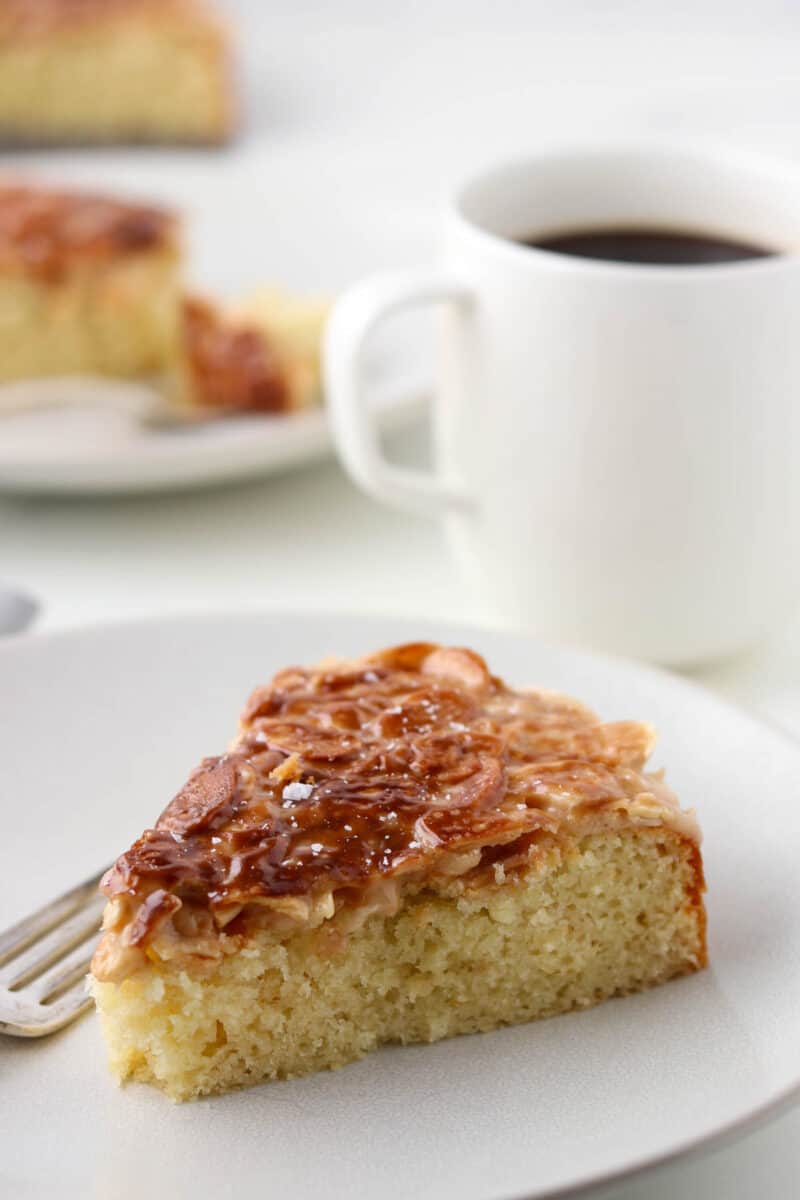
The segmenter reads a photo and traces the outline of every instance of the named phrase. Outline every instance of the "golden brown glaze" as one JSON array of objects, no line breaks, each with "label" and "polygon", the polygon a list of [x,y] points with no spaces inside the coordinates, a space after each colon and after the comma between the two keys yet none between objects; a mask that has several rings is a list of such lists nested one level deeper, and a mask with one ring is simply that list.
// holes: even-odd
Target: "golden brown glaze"
[{"label": "golden brown glaze", "polygon": [[8,38],[35,38],[63,32],[71,32],[112,22],[144,20],[163,23],[176,20],[207,23],[211,20],[209,7],[200,0],[3,0],[0,4],[0,36]]},{"label": "golden brown glaze", "polygon": [[150,206],[128,203],[101,196],[18,185],[0,185],[0,269],[21,270],[49,282],[57,282],[71,266],[89,261],[107,261],[159,249],[173,251],[177,246],[177,221],[170,212]]},{"label": "golden brown glaze", "polygon": [[376,883],[448,874],[455,858],[475,868],[530,855],[538,838],[574,824],[621,820],[647,826],[672,825],[688,837],[695,828],[657,777],[642,774],[654,738],[651,728],[637,722],[600,723],[586,708],[560,695],[514,691],[489,673],[483,660],[470,650],[413,643],[356,660],[282,671],[252,695],[243,715],[239,735],[228,754],[204,760],[159,819],[107,873],[102,886],[107,896],[121,898],[126,913],[147,897],[149,908],[138,908],[136,931],[128,930],[127,945],[137,945],[181,904],[227,914],[253,903],[284,905],[290,899],[333,900],[325,915],[344,905],[357,905]]},{"label": "golden brown glaze", "polygon": [[203,408],[247,412],[279,413],[291,408],[289,385],[283,365],[263,332],[251,325],[226,320],[210,305],[192,296],[184,301],[184,334],[192,402]]}]

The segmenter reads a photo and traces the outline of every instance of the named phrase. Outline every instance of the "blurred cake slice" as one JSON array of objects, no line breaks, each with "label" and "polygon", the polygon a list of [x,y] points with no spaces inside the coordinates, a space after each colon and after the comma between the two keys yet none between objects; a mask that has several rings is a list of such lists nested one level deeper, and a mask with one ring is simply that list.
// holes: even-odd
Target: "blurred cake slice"
[{"label": "blurred cake slice", "polygon": [[318,400],[321,388],[321,350],[324,328],[330,309],[330,301],[324,297],[293,292],[284,289],[263,287],[231,308],[231,317],[234,322],[260,331],[269,341],[285,372],[291,407],[295,409],[306,407]]},{"label": "blurred cake slice", "polygon": [[180,252],[177,220],[166,210],[107,197],[30,186],[0,185],[0,380],[13,380],[61,374],[138,376],[160,372],[167,361],[175,357],[180,333]]},{"label": "blurred cake slice", "polygon": [[4,0],[0,6],[0,137],[32,143],[146,141],[219,143],[230,135],[233,121],[229,35],[223,23],[203,0]]},{"label": "blurred cake slice", "polygon": [[272,289],[231,309],[184,293],[179,221],[168,210],[103,196],[30,185],[0,184],[0,381],[67,375],[106,375],[125,378],[147,377],[162,393],[165,405],[202,416],[239,412],[282,413],[306,407],[319,399],[322,325],[328,308],[323,302]]},{"label": "blurred cake slice", "polygon": [[260,293],[253,299],[228,310],[196,295],[185,298],[183,310],[183,344],[185,353],[177,375],[177,402],[198,412],[247,412],[278,413],[303,409],[319,400],[322,327],[328,310],[324,302],[274,290]]},{"label": "blurred cake slice", "polygon": [[284,670],[251,697],[229,752],[203,761],[157,821],[105,875],[105,932],[92,963],[93,988],[115,1076],[155,1083],[176,1100],[346,1064],[386,1042],[428,1041],[564,1013],[659,984],[706,964],[704,886],[697,825],[657,774],[645,770],[654,732],[636,721],[605,724],[574,700],[547,692],[511,690],[470,650],[415,643],[350,660]]}]

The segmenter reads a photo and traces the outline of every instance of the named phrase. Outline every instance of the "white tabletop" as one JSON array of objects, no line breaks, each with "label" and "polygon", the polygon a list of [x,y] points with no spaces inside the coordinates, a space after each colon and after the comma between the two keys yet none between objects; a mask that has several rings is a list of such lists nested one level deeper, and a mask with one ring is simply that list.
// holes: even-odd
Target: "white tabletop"
[{"label": "white tabletop", "polygon": [[[246,123],[239,145],[223,153],[186,152],[186,186],[173,198],[189,210],[196,277],[207,285],[234,292],[270,277],[305,287],[337,289],[369,270],[426,261],[435,250],[437,202],[448,183],[478,162],[538,144],[615,137],[706,137],[800,153],[800,84],[795,83],[800,11],[777,0],[754,6],[738,3],[616,4],[443,0],[389,6],[363,0],[295,0],[267,6],[259,0],[235,0],[246,29]],[[195,494],[88,500],[0,498],[0,580],[30,589],[44,604],[39,628],[52,629],[186,610],[265,608],[352,610],[459,619],[458,584],[436,525],[382,509],[361,496],[332,462],[269,480]],[[800,1170],[800,1113],[789,1113],[759,1133],[702,1161],[674,1167],[623,1192],[643,1200],[677,1196],[747,1200],[766,1191],[771,1200],[794,1198]],[[739,659],[697,671],[696,677],[800,738],[800,610],[794,625]],[[26,157],[24,165],[57,176],[159,195],[159,154],[106,151]],[[236,222],[237,194],[225,192],[232,163],[246,172],[261,200],[259,228]],[[206,225],[204,197],[224,195],[233,216],[225,244]],[[420,438],[407,434],[397,452],[416,456]]]}]

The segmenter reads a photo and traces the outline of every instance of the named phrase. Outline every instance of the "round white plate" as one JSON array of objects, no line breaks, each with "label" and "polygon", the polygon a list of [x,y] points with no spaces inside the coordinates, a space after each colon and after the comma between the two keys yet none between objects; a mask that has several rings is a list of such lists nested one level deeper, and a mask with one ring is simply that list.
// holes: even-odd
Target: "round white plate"
[{"label": "round white plate", "polygon": [[[104,406],[101,380],[86,389],[86,403],[21,412],[0,413],[0,491],[33,494],[112,494],[174,490],[219,484],[282,471],[327,457],[334,449],[324,406],[286,415],[239,416],[168,429],[147,427],[124,409]],[[377,380],[375,406],[382,428],[389,430],[408,423],[421,409],[420,381],[401,380],[390,389],[385,381]]]},{"label": "round white plate", "polygon": [[534,683],[575,693],[608,718],[648,718],[662,733],[656,758],[686,804],[697,807],[705,832],[711,967],[700,974],[588,1012],[429,1046],[385,1049],[345,1069],[177,1107],[141,1084],[116,1090],[108,1077],[94,1016],[41,1043],[0,1038],[0,1193],[30,1197],[106,1195],[121,1200],[250,1196],[463,1200],[555,1196],[608,1182],[744,1129],[800,1087],[800,751],[777,734],[682,679],[628,663],[538,643],[518,635],[369,619],[239,615],[154,622],[10,642],[0,650],[0,819],[0,926],[9,923],[105,863],[156,817],[196,760],[225,746],[249,689],[281,665],[423,637],[472,644],[514,684]]}]

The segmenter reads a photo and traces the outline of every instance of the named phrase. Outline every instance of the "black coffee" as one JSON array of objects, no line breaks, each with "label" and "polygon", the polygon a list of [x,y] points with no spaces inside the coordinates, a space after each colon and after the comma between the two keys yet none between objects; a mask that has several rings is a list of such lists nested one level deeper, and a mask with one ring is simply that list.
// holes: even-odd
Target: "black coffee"
[{"label": "black coffee", "polygon": [[728,263],[774,256],[777,252],[759,245],[706,234],[699,234],[678,230],[651,228],[622,227],[605,229],[585,230],[519,239],[523,245],[575,257],[612,262],[657,265],[698,265]]}]

